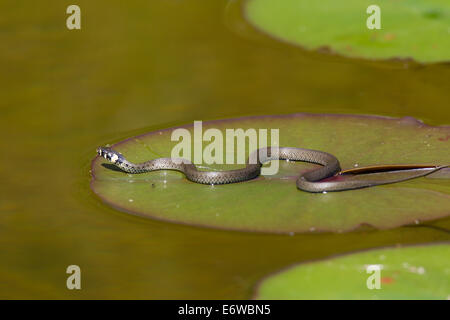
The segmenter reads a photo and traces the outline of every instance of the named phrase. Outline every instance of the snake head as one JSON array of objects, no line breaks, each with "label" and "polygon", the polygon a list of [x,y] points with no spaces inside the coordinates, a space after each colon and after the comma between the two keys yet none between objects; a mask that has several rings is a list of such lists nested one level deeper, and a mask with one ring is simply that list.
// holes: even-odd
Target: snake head
[{"label": "snake head", "polygon": [[118,152],[110,148],[106,147],[98,147],[97,150],[98,155],[115,164],[121,164],[124,160],[124,158],[121,153]]}]

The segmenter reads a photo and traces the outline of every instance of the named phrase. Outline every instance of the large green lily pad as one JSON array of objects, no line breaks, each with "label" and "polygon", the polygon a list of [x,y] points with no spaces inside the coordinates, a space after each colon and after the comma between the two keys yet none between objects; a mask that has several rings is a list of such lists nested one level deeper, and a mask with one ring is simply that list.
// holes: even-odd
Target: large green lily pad
[{"label": "large green lily pad", "polygon": [[[396,299],[449,299],[450,295],[450,246],[446,244],[383,249],[351,254],[322,261],[300,264],[289,268],[266,278],[257,287],[255,298],[260,299]],[[373,269],[367,267],[372,265],[379,266],[379,289],[376,288],[377,282]],[[368,282],[372,289],[368,289]]]},{"label": "large green lily pad", "polygon": [[[189,181],[180,172],[162,171],[133,175],[111,169],[103,158],[97,157],[92,162],[92,189],[106,203],[120,210],[147,217],[200,226],[239,230],[284,233],[318,231],[344,232],[366,225],[381,229],[392,228],[407,224],[414,224],[447,216],[450,212],[450,190],[448,174],[438,175],[436,179],[420,178],[400,183],[357,190],[316,194],[301,191],[296,188],[295,181],[300,172],[313,169],[318,165],[295,162],[279,161],[280,172],[272,176],[261,176],[253,180],[234,184],[213,186],[197,184]],[[205,122],[202,129],[216,128],[223,132],[227,129],[279,129],[280,145],[307,148],[326,151],[337,156],[343,169],[380,164],[450,164],[450,127],[431,127],[411,118],[397,119],[369,116],[294,114],[292,115],[251,117]],[[113,147],[133,162],[141,162],[151,159],[171,156],[171,150],[179,141],[171,141],[172,128],[146,134],[117,143]],[[203,169],[220,170],[242,167],[242,165],[215,165],[203,165]],[[184,126],[192,133],[193,124]]]},{"label": "large green lily pad", "polygon": [[[380,0],[376,2],[365,0],[346,0],[342,1],[326,0],[319,1],[297,0],[249,0],[246,4],[246,15],[249,21],[260,29],[283,40],[300,45],[308,49],[321,49],[325,48],[346,56],[381,59],[392,58],[412,58],[421,62],[437,62],[450,60],[450,43],[449,39],[450,13],[450,2],[446,0]],[[365,22],[369,16],[366,12],[369,5],[377,4],[381,10],[381,29],[368,29]]]}]

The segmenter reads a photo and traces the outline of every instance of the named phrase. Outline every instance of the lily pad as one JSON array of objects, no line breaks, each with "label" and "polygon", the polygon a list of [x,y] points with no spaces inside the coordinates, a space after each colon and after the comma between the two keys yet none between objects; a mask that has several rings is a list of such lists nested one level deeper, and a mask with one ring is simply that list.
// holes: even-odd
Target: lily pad
[{"label": "lily pad", "polygon": [[[448,263],[450,259],[450,246],[446,244],[383,249],[357,253],[315,262],[299,264],[270,276],[263,280],[257,287],[255,298],[260,299],[407,299],[450,299],[450,267]],[[378,284],[376,279],[375,268],[380,270]],[[378,266],[372,269],[367,266]],[[368,288],[368,281],[371,289]]]},{"label": "lily pad", "polygon": [[[450,214],[450,186],[447,174],[435,179],[425,177],[399,183],[356,190],[315,194],[301,191],[296,188],[295,181],[300,172],[313,169],[318,165],[299,162],[278,161],[279,169],[278,174],[262,176],[249,181],[234,184],[211,186],[189,182],[182,173],[171,171],[159,171],[133,175],[116,170],[101,157],[96,157],[92,163],[92,190],[106,203],[120,210],[142,216],[186,224],[236,230],[284,233],[318,231],[344,232],[366,224],[379,229],[392,228],[407,224],[415,224],[444,217]],[[279,145],[322,150],[335,155],[340,161],[343,169],[383,164],[450,164],[449,139],[450,127],[435,127],[426,125],[412,118],[397,119],[371,116],[294,114],[290,115],[250,117],[203,122],[203,131],[214,127],[224,133],[226,129],[279,129]],[[179,141],[170,141],[173,128],[148,133],[112,145],[131,161],[137,163],[161,157],[170,157],[172,149]],[[204,170],[230,170],[244,165],[202,165]],[[183,126],[193,135],[193,124]],[[407,174],[399,171],[398,176]]]},{"label": "lily pad", "polygon": [[366,25],[366,21],[370,15],[365,12],[374,1],[348,0],[343,1],[325,0],[319,1],[295,0],[248,0],[245,7],[247,19],[258,28],[276,37],[292,43],[300,45],[308,49],[330,50],[349,57],[361,57],[373,59],[404,58],[412,58],[420,62],[438,62],[450,60],[450,42],[448,41],[450,20],[450,3],[446,0],[404,0],[400,1],[380,0],[375,3],[381,10],[381,29],[369,29]]}]

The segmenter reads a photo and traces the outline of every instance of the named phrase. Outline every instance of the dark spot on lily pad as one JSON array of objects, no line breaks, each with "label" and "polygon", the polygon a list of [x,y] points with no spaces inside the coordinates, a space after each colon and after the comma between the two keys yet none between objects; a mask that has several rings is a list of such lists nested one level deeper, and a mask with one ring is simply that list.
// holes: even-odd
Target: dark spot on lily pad
[{"label": "dark spot on lily pad", "polygon": [[443,17],[443,12],[437,9],[429,9],[423,12],[423,16],[429,19],[439,19]]}]

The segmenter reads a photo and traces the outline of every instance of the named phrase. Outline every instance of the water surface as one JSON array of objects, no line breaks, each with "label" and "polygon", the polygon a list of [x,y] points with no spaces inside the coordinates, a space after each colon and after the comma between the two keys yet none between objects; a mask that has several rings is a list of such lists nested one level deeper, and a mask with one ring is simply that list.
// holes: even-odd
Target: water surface
[{"label": "water surface", "polygon": [[[435,223],[436,227],[417,226],[379,232],[367,229],[347,234],[268,235],[211,230],[153,221],[118,212],[101,203],[89,189],[89,169],[96,147],[155,129],[201,120],[254,115],[302,112],[376,114],[399,117],[413,116],[433,125],[449,124],[450,70],[448,65],[413,66],[397,62],[379,63],[353,60],[304,51],[259,34],[240,18],[239,3],[207,0],[111,1],[76,1],[82,11],[82,31],[68,31],[65,26],[65,3],[44,0],[39,2],[9,1],[0,3],[0,67],[2,150],[0,172],[2,177],[0,207],[0,298],[247,298],[259,278],[291,263],[372,247],[449,240],[449,235],[440,228],[449,226],[449,219]],[[82,271],[82,291],[66,290],[66,266],[78,264]]]}]

